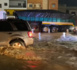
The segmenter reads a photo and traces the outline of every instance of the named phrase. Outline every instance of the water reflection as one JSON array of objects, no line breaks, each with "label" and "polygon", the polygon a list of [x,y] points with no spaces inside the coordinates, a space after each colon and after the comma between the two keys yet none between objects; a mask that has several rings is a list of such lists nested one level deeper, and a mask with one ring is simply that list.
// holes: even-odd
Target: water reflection
[{"label": "water reflection", "polygon": [[27,61],[28,65],[27,66],[31,68],[37,68],[41,63],[41,61]]},{"label": "water reflection", "polygon": [[31,69],[35,69],[39,67],[39,66],[42,62],[40,58],[42,57],[40,57],[37,55],[36,55],[34,51],[27,51],[25,54],[26,58],[28,58],[25,62],[27,63],[27,67],[30,67]]}]

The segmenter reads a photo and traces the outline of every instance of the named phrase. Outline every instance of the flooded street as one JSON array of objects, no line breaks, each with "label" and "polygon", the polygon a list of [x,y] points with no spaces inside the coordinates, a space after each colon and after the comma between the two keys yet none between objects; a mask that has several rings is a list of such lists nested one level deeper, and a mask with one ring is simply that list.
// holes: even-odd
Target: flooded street
[{"label": "flooded street", "polygon": [[75,47],[77,44],[76,42],[66,42],[56,41],[56,39],[60,38],[62,34],[63,33],[54,33],[50,34],[47,35],[45,34],[43,35],[42,33],[42,40],[40,41],[36,38],[38,38],[36,33],[35,38],[36,36],[34,44],[25,49],[16,49],[8,47],[9,48],[4,47],[0,47],[0,70],[77,70],[77,51],[75,49],[77,48]]}]

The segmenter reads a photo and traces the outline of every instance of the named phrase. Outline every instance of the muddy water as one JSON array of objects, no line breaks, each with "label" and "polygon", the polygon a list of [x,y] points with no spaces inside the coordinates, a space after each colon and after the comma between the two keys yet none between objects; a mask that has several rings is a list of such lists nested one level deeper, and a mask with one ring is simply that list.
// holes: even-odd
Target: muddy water
[{"label": "muddy water", "polygon": [[[9,54],[7,56],[3,55],[0,55],[0,70],[77,70],[77,66],[75,67],[72,65],[65,62],[69,61],[69,58],[73,56],[75,56],[69,52],[70,51],[63,48],[61,48],[62,46],[61,47],[56,44],[51,42],[47,42],[49,43],[45,42],[40,43],[34,42],[37,43],[32,46],[35,48],[40,50],[27,50],[29,51],[25,50],[27,51],[23,54],[26,58],[26,60],[24,59],[17,59],[10,56],[8,56]],[[58,38],[61,34],[50,34],[54,36],[54,38]],[[43,48],[41,50],[38,48]],[[10,51],[13,52],[13,50]],[[68,53],[69,56],[67,56]],[[18,53],[19,54],[22,52]],[[44,37],[46,37],[45,35]],[[14,52],[16,52],[15,50]],[[14,54],[15,56],[15,53]]]},{"label": "muddy water", "polygon": [[[61,60],[57,60],[57,58],[53,56],[54,57],[50,58],[47,56],[46,55],[48,54],[45,55],[46,52],[47,54],[47,51],[42,52],[41,50],[42,56],[39,57],[42,57],[44,55],[44,57],[47,57],[47,59],[45,60],[42,59],[38,60],[40,59],[35,60],[31,59],[33,60],[28,59],[30,60],[23,60],[17,59],[2,55],[0,57],[0,70],[75,70],[75,68],[71,65],[69,65],[65,63],[64,62],[63,60],[59,61]],[[25,53],[26,57],[27,55],[31,58],[32,57],[33,59],[33,55],[34,56],[38,57],[40,54],[39,52],[39,55],[35,53],[33,52],[35,51],[27,51],[29,52]],[[50,54],[49,55],[50,57]],[[55,54],[55,56],[56,56],[56,55]],[[77,69],[76,68],[76,70],[77,70]]]}]

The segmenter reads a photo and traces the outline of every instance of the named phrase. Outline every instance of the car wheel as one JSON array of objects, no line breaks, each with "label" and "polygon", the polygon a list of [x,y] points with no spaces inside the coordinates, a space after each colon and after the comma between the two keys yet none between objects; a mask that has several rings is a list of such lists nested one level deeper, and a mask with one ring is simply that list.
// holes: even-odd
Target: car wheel
[{"label": "car wheel", "polygon": [[25,44],[21,41],[13,41],[9,44],[13,47],[16,48],[23,48],[24,47],[25,49]]}]

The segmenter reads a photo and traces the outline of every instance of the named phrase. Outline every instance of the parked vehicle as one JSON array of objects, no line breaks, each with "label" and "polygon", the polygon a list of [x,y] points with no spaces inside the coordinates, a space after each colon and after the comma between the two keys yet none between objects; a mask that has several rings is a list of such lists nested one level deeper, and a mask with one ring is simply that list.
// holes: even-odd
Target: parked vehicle
[{"label": "parked vehicle", "polygon": [[4,45],[16,47],[15,46],[21,47],[19,46],[25,46],[25,47],[29,45],[33,44],[33,40],[32,35],[33,37],[31,30],[31,28],[28,22],[23,20],[17,19],[2,19],[4,20],[0,20],[0,45]]},{"label": "parked vehicle", "polygon": [[77,34],[77,26],[74,26],[73,33],[76,34]]},{"label": "parked vehicle", "polygon": [[74,28],[74,26],[70,26],[69,29],[70,32],[73,32]]}]

